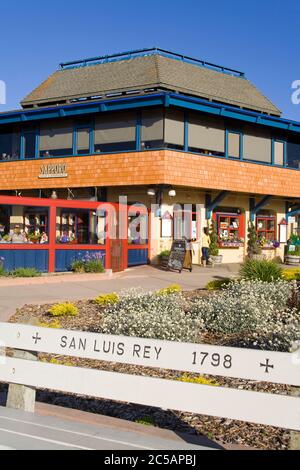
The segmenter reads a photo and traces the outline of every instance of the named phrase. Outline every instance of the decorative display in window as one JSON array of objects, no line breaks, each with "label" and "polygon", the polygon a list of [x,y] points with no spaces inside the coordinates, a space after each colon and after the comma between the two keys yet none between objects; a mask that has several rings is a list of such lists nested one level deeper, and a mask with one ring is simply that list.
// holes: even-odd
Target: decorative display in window
[{"label": "decorative display in window", "polygon": [[218,233],[219,245],[222,249],[222,247],[237,248],[244,245],[244,239],[241,235],[241,215],[237,214],[229,214],[217,213],[217,227]]},{"label": "decorative display in window", "polygon": [[264,248],[277,248],[278,243],[276,239],[276,215],[257,215],[256,220],[256,227],[257,237],[260,245]]}]

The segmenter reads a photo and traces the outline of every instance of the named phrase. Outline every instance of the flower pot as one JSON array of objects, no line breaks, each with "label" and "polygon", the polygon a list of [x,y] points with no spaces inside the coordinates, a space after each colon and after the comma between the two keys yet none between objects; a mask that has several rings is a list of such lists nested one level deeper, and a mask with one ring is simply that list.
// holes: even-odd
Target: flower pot
[{"label": "flower pot", "polygon": [[165,268],[167,268],[168,264],[169,256],[160,256],[160,265]]},{"label": "flower pot", "polygon": [[286,264],[295,266],[299,266],[300,262],[300,256],[295,255],[291,255],[289,253],[286,257]]},{"label": "flower pot", "polygon": [[211,260],[213,264],[222,264],[223,256],[224,255],[210,255],[210,260]]}]

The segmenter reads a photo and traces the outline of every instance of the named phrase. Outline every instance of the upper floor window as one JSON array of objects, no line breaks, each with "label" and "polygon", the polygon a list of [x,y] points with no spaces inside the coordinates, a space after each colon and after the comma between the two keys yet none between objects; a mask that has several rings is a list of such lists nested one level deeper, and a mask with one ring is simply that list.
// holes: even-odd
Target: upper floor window
[{"label": "upper floor window", "polygon": [[107,152],[113,152],[131,150],[136,150],[136,113],[118,113],[116,114],[107,115],[96,118],[94,140],[96,153]]},{"label": "upper floor window", "polygon": [[282,166],[284,165],[285,147],[285,142],[277,140],[275,140],[273,149],[274,153],[273,160],[275,165],[279,165]]},{"label": "upper floor window", "polygon": [[39,156],[43,157],[68,156],[73,154],[73,123],[66,121],[56,122],[52,123],[46,122],[42,122],[40,128]]},{"label": "upper floor window", "polygon": [[[146,149],[157,148],[162,148],[164,144],[164,127],[163,112],[160,108],[159,110],[146,110],[142,112],[142,118],[141,141],[141,146],[142,150]],[[169,139],[174,140],[171,135]],[[172,129],[170,133],[172,134]]]},{"label": "upper floor window", "polygon": [[228,145],[227,149],[227,153],[230,158],[235,158],[240,159],[241,155],[241,139],[242,137],[240,133],[232,131],[228,131],[227,138],[227,145]]},{"label": "upper floor window", "polygon": [[224,156],[225,154],[225,130],[222,121],[214,118],[200,116],[195,114],[191,114],[189,120],[189,150],[209,155]]},{"label": "upper floor window", "polygon": [[300,143],[288,141],[286,145],[287,147],[287,166],[294,168],[300,168]]},{"label": "upper floor window", "polygon": [[271,159],[272,157],[271,153],[272,149],[272,142],[270,133],[267,132],[260,129],[254,129],[248,126],[245,130],[243,144],[243,159],[266,163],[271,163]]},{"label": "upper floor window", "polygon": [[184,113],[174,109],[170,110],[167,110],[165,115],[164,136],[164,142],[166,147],[178,149],[183,149],[184,143]]},{"label": "upper floor window", "polygon": [[4,161],[17,160],[20,158],[20,134],[19,130],[15,129],[11,129],[6,131],[0,132],[0,159]]},{"label": "upper floor window", "polygon": [[23,132],[24,140],[24,158],[27,159],[35,158],[36,156],[36,149],[37,135],[37,131],[35,130],[27,130]]},{"label": "upper floor window", "polygon": [[90,153],[90,143],[91,127],[87,127],[83,128],[77,128],[76,153],[78,155],[86,155]]}]

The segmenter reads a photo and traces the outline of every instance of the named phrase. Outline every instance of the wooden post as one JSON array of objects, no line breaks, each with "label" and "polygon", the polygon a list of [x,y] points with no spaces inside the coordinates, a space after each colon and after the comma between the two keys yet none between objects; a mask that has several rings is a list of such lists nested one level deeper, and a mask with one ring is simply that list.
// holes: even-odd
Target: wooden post
[{"label": "wooden post", "polygon": [[[36,392],[35,388],[30,387],[16,384],[10,384],[8,389],[8,393],[7,398],[6,407],[21,410],[28,412],[34,412],[35,408]],[[37,354],[29,351],[13,350],[13,358],[35,361],[37,360]],[[24,363],[25,368],[27,363]]]}]

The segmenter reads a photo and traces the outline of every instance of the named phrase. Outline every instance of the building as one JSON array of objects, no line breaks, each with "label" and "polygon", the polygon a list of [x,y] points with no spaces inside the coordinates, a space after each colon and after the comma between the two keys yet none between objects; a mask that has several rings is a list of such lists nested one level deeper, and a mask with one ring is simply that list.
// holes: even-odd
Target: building
[{"label": "building", "polygon": [[[91,236],[105,223],[95,211],[99,204],[118,203],[120,196],[127,196],[127,205],[143,204],[150,210],[152,203],[160,207],[149,212],[149,234],[136,241],[129,236],[119,244],[104,245],[107,267],[111,267],[111,249],[116,260],[122,254],[123,267],[155,261],[161,251],[170,247],[176,226],[183,224],[183,234],[189,238],[199,238],[202,230],[213,217],[216,221],[223,262],[241,262],[247,254],[247,227],[253,222],[265,254],[270,258],[283,257],[287,237],[299,228],[297,224],[300,205],[300,123],[282,118],[280,110],[253,85],[242,72],[159,49],[146,49],[65,63],[21,102],[22,109],[0,114],[0,229],[1,239],[0,254],[10,268],[15,266],[38,265],[43,271],[66,270],[73,256],[84,250],[99,250],[100,238]],[[12,230],[27,232],[26,240],[19,244],[11,243]],[[201,245],[197,243],[193,262],[200,263]],[[33,236],[45,234],[42,243]],[[62,247],[61,240],[65,235],[67,241]],[[126,216],[130,220],[134,215],[129,211]]]}]

